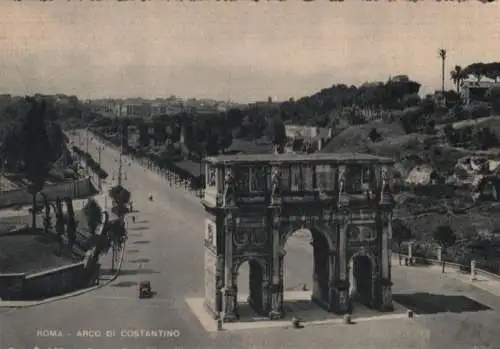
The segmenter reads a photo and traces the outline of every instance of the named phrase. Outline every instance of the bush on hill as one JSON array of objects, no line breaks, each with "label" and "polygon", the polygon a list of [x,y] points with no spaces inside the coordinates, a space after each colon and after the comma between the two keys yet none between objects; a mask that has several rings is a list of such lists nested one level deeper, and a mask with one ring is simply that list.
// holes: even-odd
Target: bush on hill
[{"label": "bush on hill", "polygon": [[387,140],[399,136],[404,135],[404,131],[399,123],[392,123],[388,124],[379,122],[373,122],[368,124],[352,126],[341,132],[328,143],[322,151],[326,153],[355,151],[359,151],[367,148],[372,143],[369,136],[374,127],[383,140]]}]

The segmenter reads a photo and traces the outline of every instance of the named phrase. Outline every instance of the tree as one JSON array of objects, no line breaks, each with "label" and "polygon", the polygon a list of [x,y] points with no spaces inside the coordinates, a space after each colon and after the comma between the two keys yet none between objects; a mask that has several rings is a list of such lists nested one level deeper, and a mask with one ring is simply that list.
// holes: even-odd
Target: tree
[{"label": "tree", "polygon": [[139,137],[139,146],[141,147],[145,147],[149,146],[150,142],[149,132],[148,127],[148,125],[146,124],[141,120],[138,125]]},{"label": "tree", "polygon": [[369,137],[372,142],[376,142],[380,141],[382,137],[381,136],[377,131],[376,128],[372,128],[369,134]]},{"label": "tree", "polygon": [[109,190],[109,194],[111,198],[115,204],[118,212],[118,215],[121,219],[126,212],[126,206],[130,201],[131,197],[131,193],[126,189],[120,185],[116,185]]},{"label": "tree", "polygon": [[456,91],[458,95],[460,92],[460,84],[463,80],[465,77],[464,72],[461,66],[457,65],[456,65],[454,69],[450,73],[450,77],[456,87]]},{"label": "tree", "polygon": [[[455,244],[457,238],[451,227],[448,225],[442,225],[437,227],[433,234],[433,240],[442,248],[442,252],[445,253],[447,248]],[[444,274],[445,268],[445,263],[443,258],[442,263],[442,271]]]},{"label": "tree", "polygon": [[92,235],[94,235],[96,230],[100,223],[101,222],[102,210],[99,204],[92,198],[90,198],[87,202],[83,209],[83,211],[86,217],[88,226]]},{"label": "tree", "polygon": [[46,106],[44,101],[40,102],[27,96],[25,100],[29,105],[29,110],[23,121],[21,143],[22,149],[21,154],[21,158],[24,165],[23,171],[25,176],[28,181],[28,191],[32,196],[32,227],[36,229],[36,196],[42,190],[51,167],[53,158],[52,149],[47,135],[47,131],[45,121]]},{"label": "tree", "polygon": [[486,64],[485,75],[487,77],[494,80],[496,83],[500,75],[500,62],[494,62]]},{"label": "tree", "polygon": [[401,266],[401,246],[403,242],[406,242],[410,240],[412,236],[411,230],[399,219],[397,219],[392,222],[392,238],[394,242],[398,245],[399,257],[399,263]]},{"label": "tree", "polygon": [[52,229],[51,211],[51,208],[47,198],[42,192],[43,200],[44,198],[45,210],[45,215],[43,221],[44,231],[47,236],[51,231]]},{"label": "tree", "polygon": [[287,140],[285,126],[282,119],[279,115],[276,115],[273,119],[271,123],[271,128],[272,140],[273,144],[277,147],[278,153],[282,153],[284,152],[284,148]]},{"label": "tree", "polygon": [[447,51],[444,49],[439,49],[438,53],[441,60],[442,78],[442,92],[444,95],[445,88],[444,83],[445,85],[445,62],[447,55]]},{"label": "tree", "polygon": [[464,69],[464,75],[467,76],[472,75],[476,78],[478,83],[480,81],[482,77],[486,75],[486,66],[484,63],[480,62],[476,62],[471,64]]},{"label": "tree", "polygon": [[419,97],[418,93],[413,93],[415,94],[408,94],[403,97],[402,101],[404,108],[417,106],[420,104],[421,100],[420,95]]},{"label": "tree", "polygon": [[56,219],[55,227],[57,240],[59,244],[59,250],[62,250],[62,237],[65,231],[65,223],[63,214],[62,209],[62,205],[61,201],[59,197],[57,197],[56,200],[54,208]]},{"label": "tree", "polygon": [[63,132],[61,126],[57,123],[51,122],[46,126],[47,131],[47,135],[49,142],[51,150],[50,152],[51,156],[51,161],[54,162],[60,158],[63,154],[63,152],[66,148],[65,147],[66,142],[66,137]]},{"label": "tree", "polygon": [[108,237],[109,233],[109,214],[107,211],[103,211],[102,217],[101,224],[100,234],[96,237],[95,252],[96,257],[100,256],[109,252],[110,242]]},{"label": "tree", "polygon": [[498,113],[500,113],[500,87],[493,87],[491,88],[490,88],[487,95],[488,99],[491,104],[493,112]]},{"label": "tree", "polygon": [[128,120],[123,120],[120,127],[121,134],[120,135],[121,148],[122,148],[124,152],[127,152],[129,143],[128,142],[129,135],[128,128]]},{"label": "tree", "polygon": [[447,124],[444,128],[443,130],[447,141],[449,144],[453,145],[456,143],[455,138],[455,131],[452,125],[451,124]]},{"label": "tree", "polygon": [[232,130],[230,123],[226,114],[225,117],[218,120],[217,121],[217,127],[218,133],[217,142],[220,149],[224,153],[226,149],[230,147],[233,141],[233,137]]},{"label": "tree", "polygon": [[68,248],[70,252],[73,251],[73,248],[76,242],[76,232],[77,228],[76,223],[74,211],[71,198],[65,198],[64,201],[66,205],[68,215],[67,228]]},{"label": "tree", "polygon": [[108,222],[107,237],[110,245],[112,249],[113,256],[112,257],[112,269],[114,272],[117,257],[119,252],[123,247],[127,239],[127,233],[124,222],[121,220],[116,220],[109,223]]}]

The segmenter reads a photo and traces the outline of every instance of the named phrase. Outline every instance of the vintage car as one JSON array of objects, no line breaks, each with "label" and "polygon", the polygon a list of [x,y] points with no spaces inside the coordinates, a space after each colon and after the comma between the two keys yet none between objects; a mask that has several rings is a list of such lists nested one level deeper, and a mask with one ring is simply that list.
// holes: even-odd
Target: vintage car
[{"label": "vintage car", "polygon": [[152,294],[151,286],[151,282],[149,281],[141,281],[139,285],[139,298],[150,298]]}]

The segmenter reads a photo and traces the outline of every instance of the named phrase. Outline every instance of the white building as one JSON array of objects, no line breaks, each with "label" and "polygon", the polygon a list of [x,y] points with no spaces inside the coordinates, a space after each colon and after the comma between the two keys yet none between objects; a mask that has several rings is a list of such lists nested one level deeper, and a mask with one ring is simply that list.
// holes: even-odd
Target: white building
[{"label": "white building", "polygon": [[490,79],[483,78],[479,81],[476,79],[467,79],[462,81],[460,90],[462,98],[468,104],[473,101],[486,101],[488,91],[493,87],[500,87],[500,83]]}]

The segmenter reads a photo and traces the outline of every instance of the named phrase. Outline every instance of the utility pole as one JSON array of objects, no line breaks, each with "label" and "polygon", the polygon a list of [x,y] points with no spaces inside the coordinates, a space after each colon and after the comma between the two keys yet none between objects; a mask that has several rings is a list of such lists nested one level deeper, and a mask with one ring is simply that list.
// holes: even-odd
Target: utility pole
[{"label": "utility pole", "polygon": [[[98,162],[99,168],[101,168],[102,170],[101,163],[101,154],[102,148],[100,144],[97,146],[98,154]],[[98,178],[99,190],[102,191],[102,181],[101,176],[98,176]]]},{"label": "utility pole", "polygon": [[5,164],[5,160],[3,159],[2,159],[0,179],[0,195],[3,195],[4,192],[3,187],[3,178],[5,173],[4,168]]},{"label": "utility pole", "polygon": [[85,135],[86,143],[86,153],[88,153],[89,149],[89,139],[88,128],[86,128],[86,137]]},{"label": "utility pole", "polygon": [[122,173],[123,169],[122,160],[123,148],[124,147],[120,148],[119,159],[118,176],[118,185],[122,186]]}]

